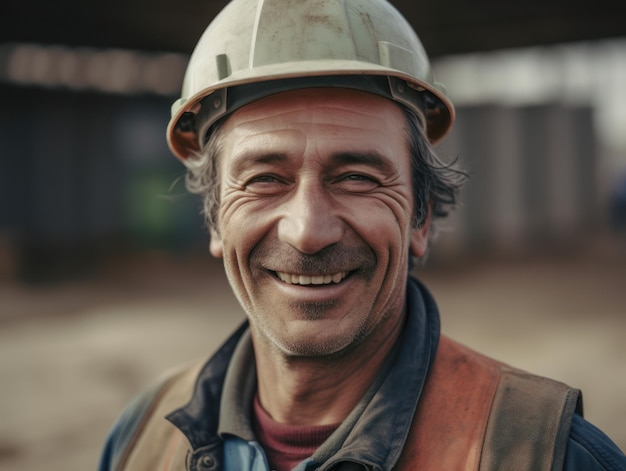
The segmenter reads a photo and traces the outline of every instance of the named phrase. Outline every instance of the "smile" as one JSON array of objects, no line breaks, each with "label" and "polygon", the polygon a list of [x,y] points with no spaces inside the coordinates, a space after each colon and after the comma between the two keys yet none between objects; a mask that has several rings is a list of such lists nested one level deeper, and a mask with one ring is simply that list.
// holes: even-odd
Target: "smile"
[{"label": "smile", "polygon": [[341,282],[347,275],[349,273],[344,271],[333,274],[308,276],[309,275],[300,275],[282,272],[276,272],[277,277],[284,282],[291,284],[304,285],[326,285]]}]

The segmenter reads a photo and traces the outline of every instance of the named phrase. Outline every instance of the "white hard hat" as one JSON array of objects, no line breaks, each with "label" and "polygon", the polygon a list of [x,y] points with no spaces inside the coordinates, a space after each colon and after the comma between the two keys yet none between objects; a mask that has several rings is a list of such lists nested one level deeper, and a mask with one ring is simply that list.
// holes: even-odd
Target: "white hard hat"
[{"label": "white hard hat", "polygon": [[418,37],[406,19],[387,0],[232,0],[212,21],[199,40],[190,58],[184,80],[181,96],[172,106],[172,115],[167,131],[167,139],[172,152],[180,159],[185,159],[198,150],[210,127],[217,119],[254,100],[287,90],[317,87],[338,87],[359,89],[383,96],[403,104],[425,116],[427,136],[432,143],[439,141],[448,131],[454,119],[454,108],[446,96],[442,85],[434,81],[428,57]]}]

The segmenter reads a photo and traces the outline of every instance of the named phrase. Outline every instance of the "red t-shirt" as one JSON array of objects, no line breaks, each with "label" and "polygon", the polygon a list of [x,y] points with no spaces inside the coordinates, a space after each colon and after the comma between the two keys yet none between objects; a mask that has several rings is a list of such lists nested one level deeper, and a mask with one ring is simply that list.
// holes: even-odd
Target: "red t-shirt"
[{"label": "red t-shirt", "polygon": [[339,424],[316,426],[303,426],[283,424],[274,421],[261,405],[257,394],[254,399],[253,429],[257,439],[265,451],[271,469],[277,471],[290,471],[299,463],[312,455],[315,451],[335,430]]}]

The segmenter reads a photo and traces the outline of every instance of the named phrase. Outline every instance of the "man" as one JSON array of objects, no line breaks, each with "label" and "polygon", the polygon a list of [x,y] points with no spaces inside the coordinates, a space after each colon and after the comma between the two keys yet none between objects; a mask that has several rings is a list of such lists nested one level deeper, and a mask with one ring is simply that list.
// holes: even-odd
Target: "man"
[{"label": "man", "polygon": [[431,75],[427,57],[409,24],[385,0],[234,0],[216,17],[198,43],[190,61],[181,98],[175,105],[168,133],[170,148],[188,166],[188,188],[202,195],[211,238],[210,252],[222,259],[233,290],[249,319],[209,360],[169,375],[135,400],[118,420],[106,444],[100,470],[450,470],[626,470],[626,456],[603,434],[583,419],[579,392],[560,383],[518,371],[472,351],[440,335],[437,308],[426,288],[408,275],[412,260],[425,256],[431,222],[453,207],[464,173],[439,163],[430,145],[444,137],[454,118],[453,108]]}]

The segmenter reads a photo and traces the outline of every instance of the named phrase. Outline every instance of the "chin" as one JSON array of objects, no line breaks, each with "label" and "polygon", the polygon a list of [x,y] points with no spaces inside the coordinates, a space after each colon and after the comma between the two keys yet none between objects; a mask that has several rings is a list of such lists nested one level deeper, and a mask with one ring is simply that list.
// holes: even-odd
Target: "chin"
[{"label": "chin", "polygon": [[305,327],[302,332],[287,336],[281,331],[281,335],[273,336],[273,342],[284,355],[290,357],[297,357],[333,359],[342,356],[357,346],[360,342],[360,335],[354,331],[350,331],[345,333],[340,332],[336,329],[326,328],[316,336],[311,328]]}]

